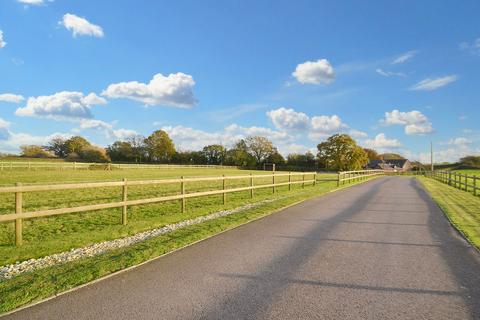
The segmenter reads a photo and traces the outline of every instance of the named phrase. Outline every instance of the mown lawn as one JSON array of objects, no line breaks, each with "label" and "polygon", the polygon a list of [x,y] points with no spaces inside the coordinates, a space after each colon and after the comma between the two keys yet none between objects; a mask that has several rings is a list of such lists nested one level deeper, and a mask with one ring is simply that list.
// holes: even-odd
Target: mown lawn
[{"label": "mown lawn", "polygon": [[419,177],[420,180],[431,195],[445,213],[454,226],[474,245],[480,249],[480,197],[464,191],[456,189],[438,181],[429,178]]},{"label": "mown lawn", "polygon": [[[189,226],[161,236],[155,237],[128,247],[114,250],[104,254],[43,269],[23,274],[7,280],[0,280],[0,313],[43,299],[118,271],[138,264],[184,246],[216,234],[220,232],[267,215],[298,202],[327,193],[336,189],[336,181],[323,181],[314,186],[307,186],[303,189],[299,185],[291,191],[281,190],[273,196],[270,189],[255,197],[254,202],[260,201],[261,199],[272,198],[276,200],[232,215],[205,222],[201,224]],[[210,207],[206,208],[198,205],[190,213],[189,217],[196,215],[200,212],[212,212],[223,208],[218,197],[210,200]],[[228,207],[237,207],[250,201],[247,194],[243,195],[239,194],[237,199],[231,199],[228,203]],[[103,229],[106,226],[103,217],[99,223]],[[176,213],[170,214],[178,217],[178,205],[176,205]],[[151,215],[156,216],[162,215],[153,210]],[[83,229],[79,229],[79,234],[84,234]],[[122,227],[114,224],[113,229]],[[332,178],[328,175],[321,178]],[[158,221],[153,217],[151,221]],[[68,241],[63,238],[61,242]],[[164,216],[170,216],[167,212]],[[64,233],[61,237],[67,237]]]},{"label": "mown lawn", "polygon": [[[264,199],[281,197],[288,193],[288,186],[277,187],[277,192],[273,197],[271,188],[255,190],[255,197],[251,200],[249,191],[227,194],[227,204],[223,205],[221,195],[191,199],[187,199],[187,212],[182,214],[179,201],[174,201],[156,204],[128,207],[128,223],[125,227],[121,223],[121,209],[111,209],[79,213],[75,213],[43,218],[24,220],[23,235],[24,244],[18,247],[14,246],[14,222],[0,223],[0,266],[85,246],[95,243],[127,236],[169,224],[223,210],[237,207]],[[90,181],[118,181],[125,177],[129,180],[162,179],[182,176],[202,176],[245,175],[251,172],[257,175],[267,174],[263,171],[251,171],[227,169],[131,169],[129,170],[97,171],[82,170],[76,171],[58,171],[22,170],[4,171],[0,176],[0,184],[10,185],[14,182],[21,182],[25,184],[40,183],[53,183]],[[23,198],[23,207],[25,212],[43,209],[49,209],[121,201],[121,187],[116,187],[104,188],[24,193]],[[151,198],[166,195],[178,194],[180,190],[179,184],[164,185],[130,186],[128,192],[128,200]],[[186,183],[187,192],[214,190],[222,187],[222,181]],[[0,194],[0,214],[14,213],[14,194]],[[227,188],[249,186],[249,179],[228,180]],[[255,179],[255,185],[271,183],[271,177]],[[320,188],[326,187],[330,189],[335,186],[335,182],[319,182]],[[277,177],[276,182],[286,182],[289,177]],[[324,175],[317,179],[332,179],[336,176]],[[302,185],[292,185],[292,190],[302,190]],[[302,176],[296,176],[291,180],[301,180]],[[311,175],[305,179],[312,179]]]}]

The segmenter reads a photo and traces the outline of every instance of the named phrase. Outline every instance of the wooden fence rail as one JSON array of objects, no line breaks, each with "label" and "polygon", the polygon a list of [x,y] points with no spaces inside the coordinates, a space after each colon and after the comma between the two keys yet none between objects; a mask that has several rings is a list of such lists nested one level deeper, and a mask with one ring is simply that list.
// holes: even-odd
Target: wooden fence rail
[{"label": "wooden fence rail", "polygon": [[[15,193],[15,213],[0,215],[0,222],[4,222],[15,221],[15,245],[22,245],[22,240],[23,220],[27,219],[90,211],[114,208],[122,208],[121,223],[127,225],[127,211],[129,206],[133,206],[177,200],[181,200],[181,208],[182,212],[186,212],[186,199],[200,197],[216,195],[222,195],[223,204],[227,203],[227,194],[237,192],[246,191],[250,191],[250,197],[253,198],[255,189],[267,188],[272,188],[272,192],[276,193],[276,187],[283,186],[288,186],[288,190],[291,190],[291,185],[300,184],[304,187],[306,183],[316,184],[317,178],[317,172],[303,172],[275,173],[268,174],[210,177],[170,179],[157,180],[129,181],[125,178],[121,181],[107,182],[78,183],[43,185],[22,185],[18,183],[14,186],[8,187],[0,187],[0,193]],[[67,190],[97,188],[100,187],[122,187],[122,201],[88,205],[66,208],[62,208],[23,212],[23,203],[22,198],[24,193],[31,192],[37,192],[57,190]],[[178,194],[145,199],[132,200],[128,200],[128,186],[171,184],[174,183],[180,183],[180,193]],[[192,182],[204,182],[207,181],[223,181],[221,189],[217,190],[187,193],[186,190],[187,183]],[[227,180],[248,179],[249,185],[245,187],[228,188]],[[272,178],[272,184],[262,184],[254,185],[254,180],[261,178],[268,178]],[[288,176],[288,182],[277,182],[275,178]],[[292,176],[301,176],[301,180],[292,181]],[[306,181],[306,176],[312,177]]]},{"label": "wooden fence rail", "polygon": [[338,172],[337,181],[337,186],[340,186],[340,184],[343,184],[356,181],[359,180],[363,180],[367,178],[373,176],[382,175],[386,174],[384,170],[358,170],[354,171],[344,171]]},{"label": "wooden fence rail", "polygon": [[208,168],[223,169],[230,168],[234,169],[238,167],[234,166],[214,165],[191,165],[169,164],[139,164],[129,163],[125,164],[119,163],[96,163],[74,162],[63,162],[59,161],[55,162],[50,161],[0,161],[0,171],[7,170],[25,169],[27,170],[46,169],[69,170],[86,170],[96,168],[99,166],[104,166],[105,170],[120,169],[174,169],[183,168],[181,169],[189,168],[193,169],[198,168]]},{"label": "wooden fence rail", "polygon": [[480,178],[475,175],[470,175],[449,171],[430,171],[426,172],[425,176],[429,177],[441,182],[449,185],[458,189],[469,192],[472,192],[474,196],[480,195],[480,186],[477,181]]}]

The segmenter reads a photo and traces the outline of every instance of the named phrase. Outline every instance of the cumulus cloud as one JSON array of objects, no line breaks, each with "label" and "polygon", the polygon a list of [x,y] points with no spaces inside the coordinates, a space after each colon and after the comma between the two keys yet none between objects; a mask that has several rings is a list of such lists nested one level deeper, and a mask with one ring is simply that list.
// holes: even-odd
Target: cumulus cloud
[{"label": "cumulus cloud", "polygon": [[105,99],[91,93],[86,96],[80,92],[62,91],[49,96],[30,97],[25,107],[18,108],[15,113],[20,116],[44,117],[59,120],[75,120],[92,118],[91,109],[92,105],[101,105],[107,103]]},{"label": "cumulus cloud", "polygon": [[364,141],[364,145],[369,148],[381,150],[395,149],[401,147],[402,145],[399,140],[395,139],[388,139],[384,133],[380,133],[373,139],[368,139]]},{"label": "cumulus cloud", "polygon": [[456,137],[458,138],[453,138],[444,143],[444,144],[451,145],[455,145],[462,146],[467,145],[472,143],[472,141],[471,140],[464,137]]},{"label": "cumulus cloud", "polygon": [[0,30],[0,49],[6,46],[7,43],[4,40],[3,32],[4,31]]},{"label": "cumulus cloud", "polygon": [[409,60],[415,56],[417,52],[416,50],[412,50],[412,51],[407,52],[395,58],[391,63],[392,64],[400,64],[404,63]]},{"label": "cumulus cloud", "polygon": [[8,128],[9,130],[10,123],[5,120],[1,118],[0,119],[0,140],[7,140],[10,135]]},{"label": "cumulus cloud", "polygon": [[294,109],[282,107],[268,112],[267,111],[267,115],[270,119],[276,128],[283,130],[304,130],[308,128],[310,120],[308,116],[304,113],[300,112],[296,112]]},{"label": "cumulus cloud", "polygon": [[[455,146],[448,147],[444,149],[438,149],[433,152],[434,163],[439,163],[448,162],[452,163],[457,162],[460,158],[471,155],[480,155],[480,150],[476,150],[472,148],[468,145],[453,145]],[[415,158],[417,158],[420,162],[425,163],[430,163],[430,152],[423,152],[418,154]]]},{"label": "cumulus cloud", "polygon": [[379,74],[385,77],[398,76],[403,77],[407,76],[405,74],[401,72],[397,72],[387,71],[380,68],[378,68],[374,71]]},{"label": "cumulus cloud", "polygon": [[19,103],[24,100],[24,97],[20,95],[9,93],[3,93],[5,94],[0,94],[0,101],[14,103]]},{"label": "cumulus cloud", "polygon": [[392,111],[385,113],[385,117],[380,121],[385,125],[405,125],[404,130],[407,135],[418,135],[431,133],[434,131],[431,123],[428,118],[419,111],[414,110],[407,112],[402,112],[396,109]]},{"label": "cumulus cloud", "polygon": [[72,32],[74,37],[78,36],[76,35],[84,36],[103,37],[104,35],[103,29],[99,26],[89,22],[89,21],[84,18],[75,15],[75,14],[68,13],[63,16],[63,20],[58,23],[62,25],[68,30]]},{"label": "cumulus cloud", "polygon": [[334,81],[335,77],[335,73],[333,68],[330,63],[327,59],[320,59],[316,61],[307,61],[303,63],[297,65],[296,70],[292,74],[300,83],[305,84],[329,84]]},{"label": "cumulus cloud", "polygon": [[88,129],[92,130],[96,130],[104,133],[107,138],[114,138],[120,140],[124,140],[130,137],[137,135],[138,133],[134,130],[122,128],[119,129],[115,129],[113,124],[101,120],[95,119],[80,119],[79,122],[79,127],[75,129],[75,131],[88,130]]},{"label": "cumulus cloud", "polygon": [[457,80],[459,78],[455,75],[448,75],[450,76],[446,76],[437,78],[428,78],[421,81],[416,84],[410,88],[410,90],[421,91],[429,91],[436,90],[449,84]]},{"label": "cumulus cloud", "polygon": [[101,94],[110,98],[125,98],[141,102],[147,105],[152,106],[156,105],[169,106],[184,108],[189,108],[195,105],[196,101],[193,92],[194,83],[193,76],[179,72],[165,76],[159,73],[155,75],[149,83],[142,83],[135,81],[115,83],[108,86]]},{"label": "cumulus cloud", "polygon": [[349,130],[349,126],[347,124],[343,123],[340,117],[336,115],[321,115],[310,117],[304,113],[293,110],[295,109],[282,107],[268,112],[266,113],[274,125],[278,132],[288,132],[288,135],[295,135],[301,132],[306,132],[311,140],[315,140],[322,139],[334,133],[345,132],[356,137],[365,137],[366,133],[353,129]]}]

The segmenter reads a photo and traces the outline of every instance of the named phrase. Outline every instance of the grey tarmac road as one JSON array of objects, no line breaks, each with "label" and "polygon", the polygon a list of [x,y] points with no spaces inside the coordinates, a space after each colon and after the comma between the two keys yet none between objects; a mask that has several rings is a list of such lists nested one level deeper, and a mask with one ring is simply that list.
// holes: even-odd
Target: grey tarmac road
[{"label": "grey tarmac road", "polygon": [[384,177],[299,204],[158,259],[136,268],[10,315],[5,319],[437,319],[480,319],[480,254],[462,239],[450,225],[442,213],[414,178]]}]

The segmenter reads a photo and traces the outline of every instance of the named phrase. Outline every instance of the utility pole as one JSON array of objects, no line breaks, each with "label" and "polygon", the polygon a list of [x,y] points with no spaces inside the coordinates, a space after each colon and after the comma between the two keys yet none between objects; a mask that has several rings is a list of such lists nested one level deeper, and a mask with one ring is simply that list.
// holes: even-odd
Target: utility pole
[{"label": "utility pole", "polygon": [[432,173],[434,169],[433,158],[433,144],[431,141],[431,171]]}]

